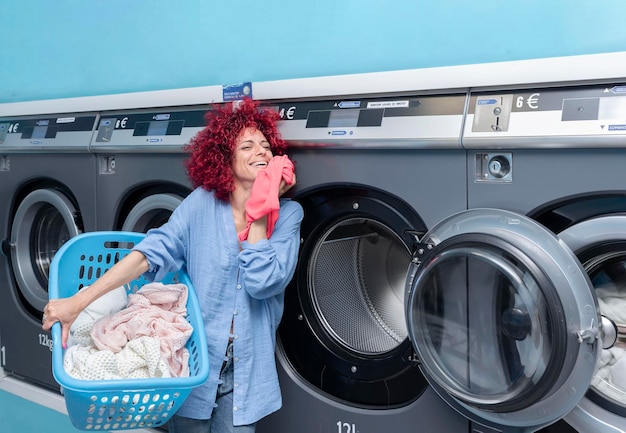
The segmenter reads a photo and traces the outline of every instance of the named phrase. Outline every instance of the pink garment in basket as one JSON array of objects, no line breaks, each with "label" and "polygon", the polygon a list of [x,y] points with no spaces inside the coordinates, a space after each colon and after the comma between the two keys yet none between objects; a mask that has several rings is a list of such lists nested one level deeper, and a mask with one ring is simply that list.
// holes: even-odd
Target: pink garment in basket
[{"label": "pink garment in basket", "polygon": [[267,238],[270,238],[279,215],[280,204],[278,194],[281,182],[284,179],[289,186],[293,183],[294,165],[285,154],[271,159],[266,169],[259,172],[252,188],[251,195],[246,204],[246,213],[247,225],[245,229],[238,233],[238,237],[241,242],[247,239],[251,223],[267,215]]},{"label": "pink garment in basket", "polygon": [[186,319],[186,307],[188,294],[186,284],[173,284],[151,283],[145,285],[135,293],[128,296],[128,307],[112,315],[104,316],[95,322],[91,331],[91,336],[97,349],[102,350],[109,350],[115,353],[120,352],[128,342],[146,336],[159,338],[162,358],[168,364],[172,377],[189,377],[189,355],[186,349],[186,343],[194,330]]}]

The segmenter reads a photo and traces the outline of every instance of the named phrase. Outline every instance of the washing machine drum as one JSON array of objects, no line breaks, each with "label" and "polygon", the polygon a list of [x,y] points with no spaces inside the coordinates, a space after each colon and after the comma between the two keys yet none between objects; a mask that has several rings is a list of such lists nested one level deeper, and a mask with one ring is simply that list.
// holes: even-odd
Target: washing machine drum
[{"label": "washing machine drum", "polygon": [[425,235],[410,267],[407,282],[407,328],[427,380],[449,404],[463,414],[481,424],[506,431],[532,431],[560,419],[582,399],[590,383],[599,353],[600,320],[596,306],[596,299],[588,276],[571,249],[541,225],[526,217],[502,210],[478,209],[459,213],[438,224]]},{"label": "washing machine drum", "polygon": [[285,293],[285,311],[279,329],[279,359],[315,392],[351,406],[372,409],[404,406],[416,400],[427,389],[427,384],[413,357],[413,350],[409,341],[404,314],[404,288],[407,268],[411,260],[410,246],[415,242],[414,232],[425,233],[425,225],[414,209],[392,195],[372,188],[352,185],[319,190],[298,199],[306,211],[300,232],[304,241],[300,251],[299,263],[293,281]]},{"label": "washing machine drum", "polygon": [[38,311],[42,311],[48,300],[48,294],[47,290],[49,266],[55,253],[68,239],[81,233],[80,214],[77,208],[64,192],[52,188],[33,190],[21,201],[13,217],[10,239],[12,268],[20,293],[29,305]]}]

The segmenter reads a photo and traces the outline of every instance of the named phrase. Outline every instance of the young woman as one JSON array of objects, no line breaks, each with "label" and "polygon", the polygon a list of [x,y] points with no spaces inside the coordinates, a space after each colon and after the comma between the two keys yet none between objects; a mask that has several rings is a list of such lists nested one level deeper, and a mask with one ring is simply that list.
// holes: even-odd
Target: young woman
[{"label": "young woman", "polygon": [[[239,103],[216,107],[207,113],[207,126],[187,145],[191,155],[185,165],[195,189],[173,213],[169,221],[161,227],[150,231],[134,250],[89,287],[66,299],[51,300],[44,309],[43,329],[48,330],[57,321],[62,325],[62,345],[66,344],[70,328],[81,311],[97,298],[143,274],[156,282],[169,272],[185,267],[200,300],[210,356],[210,374],[207,382],[194,390],[168,425],[170,433],[221,432],[254,432],[257,420],[279,409],[282,404],[274,357],[276,331],[282,315],[284,291],[294,273],[300,241],[300,226],[303,216],[303,209],[297,202],[278,198],[295,184],[295,175],[286,168],[284,177],[273,188],[259,182],[254,190],[256,204],[262,194],[279,203],[279,211],[251,218],[248,203],[258,176],[276,156],[291,165],[284,155],[286,147],[276,128],[278,114],[249,99]],[[240,241],[242,232],[248,237]]]}]

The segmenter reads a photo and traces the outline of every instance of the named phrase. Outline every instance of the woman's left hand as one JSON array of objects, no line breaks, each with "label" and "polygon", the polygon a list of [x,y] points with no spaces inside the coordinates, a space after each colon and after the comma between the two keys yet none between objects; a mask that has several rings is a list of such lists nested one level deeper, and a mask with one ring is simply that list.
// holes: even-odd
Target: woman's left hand
[{"label": "woman's left hand", "polygon": [[283,179],[282,178],[281,183],[279,189],[279,197],[281,196],[296,184],[296,175],[294,172],[293,176],[291,185],[289,184]]}]

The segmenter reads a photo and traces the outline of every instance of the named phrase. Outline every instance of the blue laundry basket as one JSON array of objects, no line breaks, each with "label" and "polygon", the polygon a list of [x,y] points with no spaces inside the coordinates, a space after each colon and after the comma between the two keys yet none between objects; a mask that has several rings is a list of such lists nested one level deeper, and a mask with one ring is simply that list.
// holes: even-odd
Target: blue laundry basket
[{"label": "blue laundry basket", "polygon": [[[181,270],[170,274],[161,282],[165,284],[182,283],[188,287],[187,320],[193,327],[193,332],[186,346],[190,355],[189,365],[190,377],[108,380],[82,380],[69,376],[63,366],[64,350],[61,345],[61,327],[58,322],[52,326],[53,350],[52,374],[61,387],[72,424],[80,430],[122,430],[157,427],[164,425],[183,403],[193,389],[207,381],[209,370],[208,351],[202,317],[197,296],[186,272]],[[54,256],[49,271],[49,299],[69,297],[84,287],[90,285],[116,263],[130,252],[134,245],[141,241],[145,235],[141,233],[113,232],[92,232],[78,235],[67,241]],[[130,283],[127,289],[129,293],[135,292],[147,281],[142,277]]]}]

